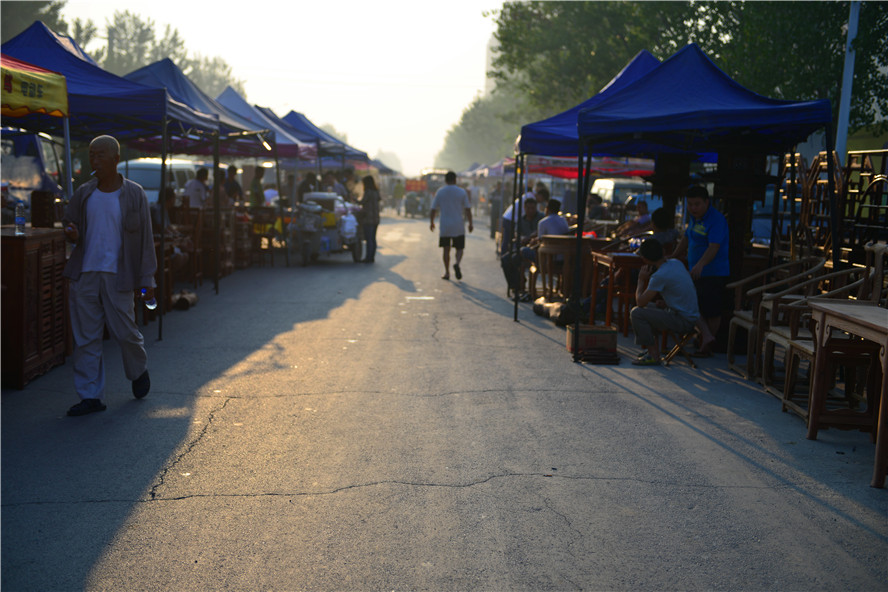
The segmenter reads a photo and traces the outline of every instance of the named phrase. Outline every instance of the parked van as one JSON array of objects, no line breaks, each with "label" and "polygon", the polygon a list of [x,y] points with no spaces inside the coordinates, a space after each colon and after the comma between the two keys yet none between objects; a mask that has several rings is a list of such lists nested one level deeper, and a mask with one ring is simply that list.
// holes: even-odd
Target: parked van
[{"label": "parked van", "polygon": [[12,203],[21,200],[29,209],[32,191],[47,191],[59,198],[63,197],[63,191],[60,186],[62,166],[61,156],[63,149],[54,142],[50,136],[17,129],[4,127],[0,136],[2,147],[2,181],[7,184],[8,196]]},{"label": "parked van", "polygon": [[[118,163],[118,173],[142,186],[146,193],[149,203],[157,203],[161,182],[161,158],[141,158]],[[183,194],[186,183],[191,179],[195,178],[196,172],[195,164],[191,161],[174,159],[166,161],[167,185],[173,187],[176,192],[178,205],[178,199]]]},{"label": "parked van", "polygon": [[590,193],[599,195],[605,204],[625,204],[630,195],[643,194],[650,195],[651,191],[651,185],[647,183],[642,179],[638,177],[632,177],[628,178],[601,178],[594,180],[591,188]]}]

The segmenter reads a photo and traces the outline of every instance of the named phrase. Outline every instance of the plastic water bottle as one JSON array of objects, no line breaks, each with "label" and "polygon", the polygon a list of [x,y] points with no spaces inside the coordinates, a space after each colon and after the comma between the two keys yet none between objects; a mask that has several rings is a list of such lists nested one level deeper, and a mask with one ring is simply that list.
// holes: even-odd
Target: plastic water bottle
[{"label": "plastic water bottle", "polygon": [[15,207],[15,235],[25,235],[25,230],[26,218],[25,207],[22,201],[18,200]]},{"label": "plastic water bottle", "polygon": [[[152,297],[153,298],[143,301],[147,309],[152,310],[156,309],[157,305],[156,298]],[[146,289],[142,288],[141,292],[143,296],[146,294]]]}]

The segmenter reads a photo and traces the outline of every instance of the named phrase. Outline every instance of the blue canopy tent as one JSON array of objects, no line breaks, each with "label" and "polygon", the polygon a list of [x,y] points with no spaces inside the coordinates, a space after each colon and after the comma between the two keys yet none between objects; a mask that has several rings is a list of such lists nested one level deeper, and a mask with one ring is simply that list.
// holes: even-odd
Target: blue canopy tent
[{"label": "blue canopy tent", "polygon": [[[230,155],[263,156],[275,150],[269,142],[274,143],[273,134],[267,129],[259,129],[252,123],[226,108],[207,95],[190,80],[172,60],[166,58],[127,74],[125,79],[152,87],[165,88],[172,98],[200,112],[214,114],[219,117],[220,133],[214,135],[211,150],[214,161],[213,170],[219,170],[220,152]],[[221,219],[220,192],[221,180],[217,179],[213,186],[215,255],[214,286],[216,293],[219,294],[219,282],[221,275]],[[192,153],[207,150],[196,150],[191,148]],[[176,150],[174,141],[171,149]],[[166,206],[161,201],[161,209]]]},{"label": "blue canopy tent", "polygon": [[516,153],[552,156],[576,156],[579,151],[579,134],[577,128],[577,116],[581,110],[594,106],[621,89],[634,82],[660,65],[660,61],[646,50],[642,50],[597,94],[583,102],[567,110],[546,119],[522,126],[520,135],[516,141]]},{"label": "blue canopy tent", "polygon": [[[689,44],[649,73],[591,106],[580,110],[578,117],[578,131],[584,152],[656,157],[663,154],[676,154],[698,157],[702,154],[725,151],[748,154],[781,154],[819,129],[827,128],[826,140],[830,143],[831,108],[828,100],[806,101],[787,101],[764,97],[743,87],[718,68],[696,44]],[[833,197],[832,212],[834,228],[838,228],[838,213],[835,206],[834,172],[829,170],[830,193]],[[586,196],[581,194],[578,207],[582,225]],[[577,283],[574,296],[579,299]]]},{"label": "blue canopy tent", "polygon": [[[220,139],[225,140],[220,146],[220,150],[223,154],[242,155],[246,156],[266,154],[269,150],[267,144],[274,141],[273,136],[269,129],[260,127],[221,104],[201,90],[194,82],[189,79],[171,59],[165,58],[128,74],[123,78],[148,86],[166,88],[172,98],[202,113],[214,114],[218,116],[220,128]],[[252,137],[253,141],[240,141]]]},{"label": "blue canopy tent", "polygon": [[[594,96],[579,104],[565,111],[543,120],[522,126],[520,134],[516,141],[515,149],[518,164],[513,185],[513,201],[517,200],[519,189],[523,184],[523,178],[526,167],[526,158],[528,154],[547,156],[567,156],[577,158],[578,194],[585,194],[588,190],[581,177],[582,161],[580,154],[579,134],[576,125],[578,113],[582,110],[595,105],[639,79],[660,65],[659,60],[646,50],[642,50]],[[512,227],[517,232],[516,219],[519,208],[512,208],[513,216]],[[517,321],[518,297],[516,292],[514,306],[514,320]],[[515,236],[512,245],[520,244],[520,237]]]},{"label": "blue canopy tent", "polygon": [[174,99],[163,88],[153,88],[124,79],[104,70],[70,38],[53,32],[40,21],[36,21],[27,29],[2,45],[3,53],[64,75],[68,85],[71,136],[78,140],[89,140],[101,133],[111,134],[123,141],[162,134],[174,129],[181,137],[194,137],[201,132],[214,132],[219,130],[218,116],[198,112]]},{"label": "blue canopy tent", "polygon": [[[166,160],[168,137],[175,136],[184,142],[203,142],[202,137],[219,133],[218,115],[199,112],[172,98],[164,88],[152,88],[117,76],[103,69],[69,37],[56,34],[40,21],[35,21],[29,28],[2,45],[2,53],[64,75],[67,80],[70,115],[68,120],[71,138],[86,142],[100,134],[110,134],[124,142],[159,136],[161,140],[160,150],[162,161]],[[163,314],[158,321],[159,339],[162,339]],[[53,132],[59,134],[64,132],[60,129]],[[162,180],[166,176],[162,168]],[[161,273],[161,294],[163,278]]]},{"label": "blue canopy tent", "polygon": [[297,138],[277,124],[258,109],[250,104],[234,89],[229,86],[216,98],[216,101],[242,118],[250,122],[257,127],[274,131],[277,144],[278,156],[282,158],[294,158],[313,159],[315,150],[313,145]]},{"label": "blue canopy tent", "polygon": [[324,150],[330,155],[343,155],[347,159],[367,161],[370,159],[366,153],[351,146],[318,127],[303,114],[291,110],[283,119],[286,122],[297,129],[318,137]]}]

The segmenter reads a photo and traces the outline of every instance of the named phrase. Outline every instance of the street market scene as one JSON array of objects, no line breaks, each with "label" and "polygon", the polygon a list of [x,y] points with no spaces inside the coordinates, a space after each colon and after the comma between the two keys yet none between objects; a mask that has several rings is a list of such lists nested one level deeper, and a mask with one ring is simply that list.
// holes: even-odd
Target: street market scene
[{"label": "street market scene", "polygon": [[[163,0],[154,7],[72,0],[2,2],[2,394],[0,398],[0,588],[15,590],[888,590],[888,61],[888,5],[880,2],[456,2],[449,10],[387,0],[345,24],[341,7],[268,2],[251,49],[218,33],[240,23]],[[285,52],[286,22],[305,22],[295,55]]]}]

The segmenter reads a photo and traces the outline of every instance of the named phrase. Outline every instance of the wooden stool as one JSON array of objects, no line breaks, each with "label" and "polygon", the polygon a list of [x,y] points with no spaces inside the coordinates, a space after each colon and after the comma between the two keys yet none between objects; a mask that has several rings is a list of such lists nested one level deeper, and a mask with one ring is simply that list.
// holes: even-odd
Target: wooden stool
[{"label": "wooden stool", "polygon": [[667,335],[672,338],[675,344],[669,352],[663,357],[663,365],[668,366],[676,355],[680,354],[685,357],[689,365],[693,368],[697,367],[690,354],[685,351],[684,347],[690,342],[697,337],[698,331],[696,328],[688,333],[678,335],[669,331],[663,331],[663,350],[667,341]]}]

